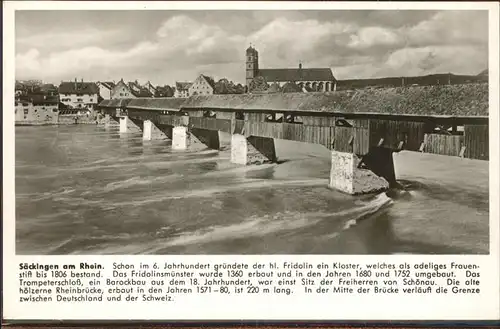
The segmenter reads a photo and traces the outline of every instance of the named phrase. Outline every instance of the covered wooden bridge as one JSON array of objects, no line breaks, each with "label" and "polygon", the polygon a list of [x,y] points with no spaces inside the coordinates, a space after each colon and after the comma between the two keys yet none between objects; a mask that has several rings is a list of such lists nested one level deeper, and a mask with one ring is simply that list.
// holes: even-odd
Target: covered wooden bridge
[{"label": "covered wooden bridge", "polygon": [[[172,98],[120,100],[103,101],[100,105],[101,110],[110,116],[122,120],[121,131],[126,132],[136,128],[144,131],[144,139],[161,138],[171,138],[174,148],[187,148],[192,138],[213,148],[219,148],[219,133],[232,134],[232,162],[244,164],[255,162],[276,160],[273,139],[281,139],[320,144],[332,150],[332,166],[354,166],[349,175],[341,177],[349,187],[330,185],[350,193],[356,193],[358,189],[349,182],[363,166],[390,182],[395,180],[392,164],[392,152],[407,150],[476,159],[488,160],[488,83],[458,85],[409,87],[314,93],[287,93],[196,96],[185,99]],[[152,124],[153,129],[145,128]]]}]

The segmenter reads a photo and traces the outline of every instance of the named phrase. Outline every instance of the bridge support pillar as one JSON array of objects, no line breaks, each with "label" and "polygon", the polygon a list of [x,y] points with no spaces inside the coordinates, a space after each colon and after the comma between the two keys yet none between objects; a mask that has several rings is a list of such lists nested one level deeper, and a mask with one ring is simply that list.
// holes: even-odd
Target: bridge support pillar
[{"label": "bridge support pillar", "polygon": [[173,127],[172,134],[172,149],[175,150],[186,150],[188,146],[188,136],[187,127],[183,126],[175,126],[177,127]]},{"label": "bridge support pillar", "polygon": [[190,142],[195,144],[201,143],[211,149],[220,150],[219,130],[212,130],[195,128],[191,128],[189,132],[190,138]]},{"label": "bridge support pillar", "polygon": [[167,134],[163,131],[150,120],[145,120],[143,124],[143,140],[147,141],[154,140],[159,140],[166,139],[168,138]]},{"label": "bridge support pillar", "polygon": [[243,135],[239,134],[233,134],[231,140],[231,162],[237,164],[245,165],[258,164],[269,162],[273,162],[277,161],[274,142],[274,138],[251,136],[247,138]]},{"label": "bridge support pillar", "polygon": [[141,131],[141,127],[139,127],[137,123],[136,123],[127,116],[122,116],[124,117],[120,117],[120,125],[119,132],[122,133],[137,132]]},{"label": "bridge support pillar", "polygon": [[197,147],[204,148],[205,146],[197,137],[197,136],[190,132],[186,126],[177,126],[173,127],[172,134],[172,150],[185,150],[192,147]]},{"label": "bridge support pillar", "polygon": [[[373,165],[373,161],[369,160],[365,168],[360,167],[361,160],[356,154],[336,151],[332,149],[331,167],[329,187],[351,195],[371,193],[381,191],[388,189],[390,185],[388,180],[382,176],[379,170],[371,168]],[[390,172],[386,167],[393,167],[391,152],[391,158],[375,156],[371,159],[378,158],[378,169],[385,168],[386,172]]]}]

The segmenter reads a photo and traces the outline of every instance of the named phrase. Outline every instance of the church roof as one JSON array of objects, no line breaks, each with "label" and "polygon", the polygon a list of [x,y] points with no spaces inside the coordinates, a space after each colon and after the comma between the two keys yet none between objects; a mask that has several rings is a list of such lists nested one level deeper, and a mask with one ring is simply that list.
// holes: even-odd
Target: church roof
[{"label": "church roof", "polygon": [[283,69],[259,69],[259,75],[264,77],[268,83],[278,81],[336,81],[330,68],[288,68]]}]

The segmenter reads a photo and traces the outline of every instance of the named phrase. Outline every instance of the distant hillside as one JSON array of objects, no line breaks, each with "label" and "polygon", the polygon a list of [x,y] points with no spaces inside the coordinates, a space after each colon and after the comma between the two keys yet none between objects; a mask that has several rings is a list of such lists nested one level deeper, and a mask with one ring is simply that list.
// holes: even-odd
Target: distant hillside
[{"label": "distant hillside", "polygon": [[485,71],[481,72],[481,74],[476,76],[470,75],[439,74],[411,77],[392,77],[368,79],[359,79],[337,80],[337,90],[360,89],[368,87],[378,87],[382,88],[408,86],[415,85],[419,85],[423,86],[428,85],[436,85],[459,84],[469,83],[488,82],[487,73],[486,69],[486,75],[482,75]]},{"label": "distant hillside", "polygon": [[488,75],[488,69],[486,69],[484,70],[477,75],[478,76],[483,76],[487,77]]}]

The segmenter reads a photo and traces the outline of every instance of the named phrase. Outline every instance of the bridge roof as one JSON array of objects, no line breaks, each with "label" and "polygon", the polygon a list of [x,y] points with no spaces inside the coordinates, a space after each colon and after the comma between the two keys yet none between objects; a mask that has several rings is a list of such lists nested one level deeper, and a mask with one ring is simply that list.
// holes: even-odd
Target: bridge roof
[{"label": "bridge roof", "polygon": [[132,99],[111,99],[109,100],[104,100],[100,103],[98,105],[99,107],[118,108],[127,106],[131,100]]},{"label": "bridge roof", "polygon": [[182,105],[186,100],[186,98],[179,98],[169,97],[167,98],[142,98],[132,99],[126,108],[136,109],[147,110],[162,110],[179,111]]},{"label": "bridge roof", "polygon": [[368,89],[349,91],[341,91],[322,93],[287,93],[193,96],[187,99],[182,105],[182,109],[201,109],[199,108],[226,110],[309,112],[324,113],[381,115],[408,115],[432,117],[488,117],[488,83],[475,84],[400,87],[396,88]]}]

